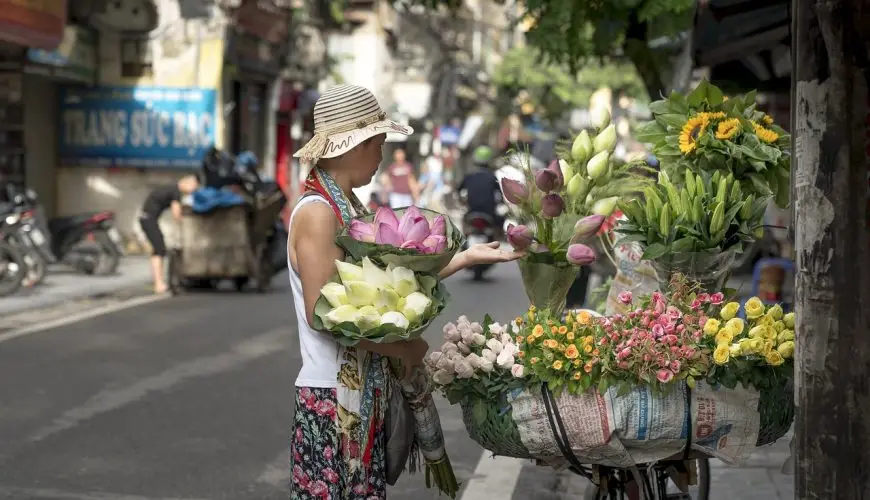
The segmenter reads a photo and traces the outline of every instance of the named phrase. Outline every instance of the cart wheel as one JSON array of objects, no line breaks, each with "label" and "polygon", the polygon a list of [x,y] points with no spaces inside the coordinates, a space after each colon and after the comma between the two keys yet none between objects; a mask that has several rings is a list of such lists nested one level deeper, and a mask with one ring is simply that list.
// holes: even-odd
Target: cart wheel
[{"label": "cart wheel", "polygon": [[168,275],[167,280],[170,292],[174,295],[178,295],[185,289],[184,280],[181,274],[182,259],[181,250],[172,250],[168,257]]},{"label": "cart wheel", "polygon": [[247,284],[250,278],[246,277],[237,277],[232,280],[237,291],[239,292],[243,291],[244,288]]},{"label": "cart wheel", "polygon": [[268,253],[268,247],[265,245],[261,245],[257,253],[257,272],[256,279],[257,283],[256,290],[259,293],[265,293],[270,291],[273,273],[271,264]]}]

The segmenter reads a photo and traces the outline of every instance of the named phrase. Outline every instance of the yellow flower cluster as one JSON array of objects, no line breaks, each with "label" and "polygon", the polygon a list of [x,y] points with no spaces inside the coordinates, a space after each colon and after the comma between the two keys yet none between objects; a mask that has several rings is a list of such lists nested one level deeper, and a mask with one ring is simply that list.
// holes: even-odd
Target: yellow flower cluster
[{"label": "yellow flower cluster", "polygon": [[582,311],[575,315],[569,314],[564,323],[540,318],[536,321],[535,311],[531,310],[526,316],[530,321],[521,317],[514,321],[520,328],[520,333],[516,338],[524,364],[544,379],[579,380],[586,374],[591,373],[595,365],[600,362],[599,355],[591,327],[592,319],[588,312]]},{"label": "yellow flower cluster", "polygon": [[713,355],[714,362],[719,365],[725,365],[733,358],[745,356],[762,357],[770,366],[778,366],[784,364],[785,360],[793,357],[795,348],[794,313],[784,314],[782,307],[777,304],[767,308],[758,297],[753,297],[746,302],[743,307],[748,322],[736,316],[741,306],[735,302],[727,303],[720,311],[720,319],[709,318],[703,328],[704,334],[709,337],[713,337],[716,345]]},{"label": "yellow flower cluster", "polygon": [[[684,155],[696,151],[698,141],[708,129],[711,129],[715,138],[721,140],[733,140],[742,130],[740,118],[728,118],[725,112],[701,112],[689,117],[682,127],[678,140],[680,150]],[[756,136],[763,142],[768,144],[775,143],[779,138],[779,134],[767,127],[775,123],[769,115],[764,115],[761,120],[763,125],[753,121],[752,126]]]}]

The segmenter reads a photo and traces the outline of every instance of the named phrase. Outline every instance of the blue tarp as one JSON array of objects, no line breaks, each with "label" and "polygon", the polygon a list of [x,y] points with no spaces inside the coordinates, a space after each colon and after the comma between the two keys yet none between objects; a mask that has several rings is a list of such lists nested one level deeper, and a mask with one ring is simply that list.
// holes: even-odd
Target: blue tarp
[{"label": "blue tarp", "polygon": [[228,190],[217,189],[209,187],[205,187],[197,190],[192,194],[192,210],[197,213],[206,213],[218,208],[229,207],[244,204],[244,198]]}]

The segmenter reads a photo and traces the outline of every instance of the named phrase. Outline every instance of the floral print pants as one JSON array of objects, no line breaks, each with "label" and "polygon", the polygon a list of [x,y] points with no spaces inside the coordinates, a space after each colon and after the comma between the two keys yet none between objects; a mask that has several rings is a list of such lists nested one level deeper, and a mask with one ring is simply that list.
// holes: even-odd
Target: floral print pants
[{"label": "floral print pants", "polygon": [[[382,500],[386,498],[385,439],[384,426],[379,425],[373,439],[370,458],[371,462],[368,474],[362,463],[364,453],[358,442],[342,439],[338,432],[338,410],[336,389],[326,388],[303,388],[296,388],[294,426],[291,446],[292,468],[290,500]],[[351,464],[356,471],[351,472]]]}]

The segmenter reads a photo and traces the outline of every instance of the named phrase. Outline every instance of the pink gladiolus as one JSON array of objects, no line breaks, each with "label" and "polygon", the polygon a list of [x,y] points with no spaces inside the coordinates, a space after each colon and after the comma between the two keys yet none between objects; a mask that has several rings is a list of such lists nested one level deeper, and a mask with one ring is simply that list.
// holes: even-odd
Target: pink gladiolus
[{"label": "pink gladiolus", "polygon": [[445,250],[447,241],[446,237],[442,235],[431,235],[424,239],[421,243],[425,253],[434,254],[443,252]]},{"label": "pink gladiolus", "polygon": [[656,377],[659,382],[664,383],[668,383],[672,381],[674,377],[674,373],[670,370],[666,369],[662,369],[657,372]]},{"label": "pink gladiolus", "polygon": [[583,239],[596,235],[605,220],[605,217],[600,215],[590,215],[578,221],[575,225],[574,237],[578,239]]},{"label": "pink gladiolus", "polygon": [[515,226],[511,223],[507,230],[507,238],[510,244],[517,250],[526,250],[534,241],[534,236],[531,230],[527,226],[521,225]]},{"label": "pink gladiolus", "polygon": [[431,229],[430,233],[434,236],[446,236],[446,221],[443,215],[437,215],[433,220],[431,225]]},{"label": "pink gladiolus", "polygon": [[542,169],[535,172],[535,184],[540,190],[546,193],[557,190],[561,187],[562,183],[560,178],[560,174],[550,169]]},{"label": "pink gladiolus", "polygon": [[370,243],[375,242],[375,231],[373,225],[369,223],[356,219],[351,222],[349,229],[349,234],[354,240]]},{"label": "pink gladiolus", "polygon": [[382,222],[378,224],[375,234],[375,242],[378,244],[389,245],[397,247],[401,246],[403,242],[403,238],[396,228],[386,222]]},{"label": "pink gladiolus", "polygon": [[560,216],[563,212],[565,208],[565,203],[561,196],[554,193],[552,193],[545,196],[542,200],[542,212],[545,217],[552,218]]},{"label": "pink gladiolus", "polygon": [[594,250],[588,246],[581,244],[574,244],[569,246],[566,255],[568,262],[574,265],[583,266],[590,264],[596,260],[596,256]]},{"label": "pink gladiolus", "polygon": [[511,203],[517,205],[525,203],[529,199],[529,194],[528,190],[524,184],[515,180],[507,178],[501,178],[501,186],[504,197]]}]

